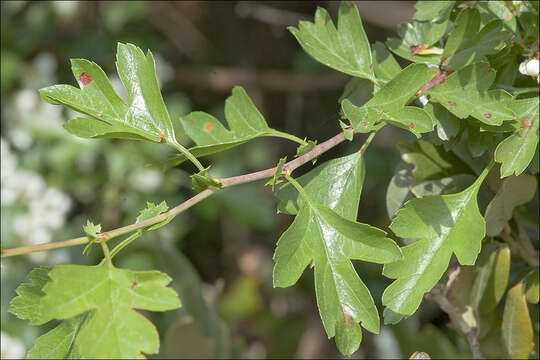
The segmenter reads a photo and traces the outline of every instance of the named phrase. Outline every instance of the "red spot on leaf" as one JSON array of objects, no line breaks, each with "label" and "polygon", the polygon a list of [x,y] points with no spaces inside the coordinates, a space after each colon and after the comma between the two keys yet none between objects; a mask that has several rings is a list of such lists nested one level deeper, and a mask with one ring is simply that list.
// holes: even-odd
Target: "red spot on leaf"
[{"label": "red spot on leaf", "polygon": [[373,68],[373,64],[371,63],[369,67],[371,71]]},{"label": "red spot on leaf", "polygon": [[489,119],[493,116],[489,113],[486,113],[482,115],[484,116],[484,117],[488,119]]},{"label": "red spot on leaf", "polygon": [[164,134],[163,133],[159,133],[158,136],[158,142],[162,142],[164,138]]},{"label": "red spot on leaf", "polygon": [[130,286],[131,289],[135,288],[138,284],[137,282],[133,282]]},{"label": "red spot on leaf", "polygon": [[325,25],[326,25],[326,21],[323,21],[322,24]]},{"label": "red spot on leaf", "polygon": [[371,81],[370,86],[374,86],[374,83],[372,82]]},{"label": "red spot on leaf", "polygon": [[492,70],[492,68],[488,66],[487,69],[488,72],[491,72]]},{"label": "red spot on leaf", "polygon": [[508,13],[505,15],[505,20],[509,20],[512,19],[512,15]]},{"label": "red spot on leaf", "polygon": [[367,122],[364,121],[362,122],[361,123],[362,126],[367,126]]},{"label": "red spot on leaf", "polygon": [[414,129],[415,126],[414,123],[411,122],[408,127],[411,129]]},{"label": "red spot on leaf", "polygon": [[521,121],[521,128],[523,129],[527,129],[531,128],[533,123],[531,119],[527,117],[524,117]]},{"label": "red spot on leaf", "polygon": [[206,123],[204,127],[204,128],[206,132],[210,132],[212,130],[213,126],[214,125],[210,123]]},{"label": "red spot on leaf", "polygon": [[84,86],[88,85],[92,80],[92,79],[88,73],[84,72],[79,75],[79,80],[83,85]]},{"label": "red spot on leaf", "polygon": [[448,101],[447,104],[450,106],[457,106],[457,104],[456,103],[452,101]]},{"label": "red spot on leaf", "polygon": [[349,315],[342,307],[341,311],[342,309],[342,314],[346,324],[350,324],[353,320],[351,316],[352,315]]}]

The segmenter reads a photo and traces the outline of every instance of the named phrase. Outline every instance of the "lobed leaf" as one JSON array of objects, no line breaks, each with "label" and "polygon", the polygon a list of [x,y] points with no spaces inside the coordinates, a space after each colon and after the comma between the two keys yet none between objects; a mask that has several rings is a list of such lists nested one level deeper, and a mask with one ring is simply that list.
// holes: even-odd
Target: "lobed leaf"
[{"label": "lobed leaf", "polygon": [[28,359],[54,359],[81,358],[78,353],[74,344],[76,336],[80,328],[86,317],[85,315],[80,315],[75,318],[64,320],[59,325],[36,339],[32,348],[28,351],[27,356]]},{"label": "lobed leaf", "polygon": [[383,269],[383,275],[396,280],[385,289],[382,299],[383,305],[398,313],[405,315],[411,315],[416,311],[425,293],[431,290],[441,277],[447,268],[452,254],[455,253],[460,263],[464,265],[473,265],[481,247],[481,242],[485,234],[485,222],[480,213],[476,199],[480,186],[489,171],[488,166],[472,185],[460,193],[448,195],[428,196],[421,198],[409,200],[402,209],[398,210],[390,226],[391,230],[398,236],[404,238],[415,238],[419,240],[402,248],[404,259],[385,265]]},{"label": "lobed leaf", "polygon": [[460,129],[461,124],[459,119],[454,115],[444,108],[441,104],[430,102],[424,106],[424,110],[431,116],[434,123],[436,127],[437,132],[437,136],[443,141],[447,141],[455,137],[458,133]]},{"label": "lobed leaf", "polygon": [[440,23],[422,22],[414,21],[411,23],[401,23],[398,27],[397,31],[400,38],[389,38],[385,43],[392,52],[403,58],[417,63],[436,64],[438,65],[441,61],[441,54],[436,54],[420,55],[413,52],[414,47],[421,47],[430,48],[442,38],[446,32],[448,25],[447,21]]},{"label": "lobed leaf", "polygon": [[76,344],[81,357],[98,358],[134,358],[142,355],[142,352],[149,354],[157,352],[159,347],[159,335],[150,321],[134,311],[135,309],[155,311],[171,310],[180,307],[180,302],[175,292],[165,286],[171,281],[168,276],[157,271],[134,271],[115,268],[111,265],[98,266],[58,265],[47,273],[51,279],[43,288],[44,296],[41,300],[42,309],[48,318],[67,319],[89,312],[88,319],[77,337]]},{"label": "lobed leaf", "polygon": [[431,100],[439,103],[456,116],[461,119],[471,116],[488,125],[501,125],[504,120],[512,120],[515,114],[509,109],[509,105],[512,99],[511,95],[502,89],[488,90],[494,80],[496,75],[494,70],[485,62],[477,62],[449,75],[444,83],[434,87],[428,92],[431,96]]},{"label": "lobed leaf", "polygon": [[295,37],[305,51],[316,60],[329,67],[352,76],[359,77],[375,81],[370,48],[356,4],[348,2],[341,2],[339,9],[337,30],[327,11],[323,8],[317,8],[315,15],[314,22],[300,21],[298,28],[291,26],[287,28]]},{"label": "lobed leaf", "polygon": [[70,120],[64,124],[64,128],[75,135],[88,138],[112,137],[134,139],[144,139],[156,142],[166,142],[172,144],[177,144],[173,127],[159,88],[157,80],[154,60],[150,51],[145,55],[141,49],[131,44],[118,43],[117,52],[117,68],[119,76],[127,90],[128,98],[128,105],[123,101],[114,90],[109,80],[101,68],[95,63],[82,59],[71,59],[72,71],[79,84],[80,89],[69,85],[56,85],[41,89],[40,94],[45,101],[54,104],[61,104],[87,115],[92,118],[78,118]]},{"label": "lobed leaf", "polygon": [[402,70],[399,64],[383,43],[376,41],[372,46],[372,55],[374,67],[374,72],[379,82],[385,83],[393,79]]},{"label": "lobed leaf", "polygon": [[534,157],[538,146],[539,134],[539,102],[538,98],[531,98],[527,99],[516,100],[509,104],[509,108],[516,113],[517,121],[515,132],[498,144],[495,153],[495,160],[501,164],[501,177],[513,175],[520,175],[529,165]]},{"label": "lobed leaf", "polygon": [[[225,117],[230,129],[227,129],[218,119],[207,113],[200,111],[196,111],[192,112],[180,120],[187,135],[195,142],[196,146],[189,149],[192,154],[197,157],[205,156],[230,149],[256,138],[264,136],[275,136],[292,138],[268,126],[262,115],[256,107],[251,99],[243,88],[239,86],[235,86],[232,90],[232,95],[228,97],[225,103]],[[167,162],[169,166],[175,166],[180,164],[186,160],[185,156],[181,154],[176,154]]]},{"label": "lobed leaf", "polygon": [[386,238],[384,232],[368,225],[355,222],[364,176],[364,166],[361,153],[357,153],[326,162],[298,179],[301,184],[305,186],[305,196],[295,195],[293,185],[285,184],[277,193],[280,203],[278,207],[281,211],[297,215],[291,226],[280,236],[274,257],[274,286],[285,287],[293,285],[311,262],[315,268],[315,283],[318,307],[328,337],[336,337],[337,348],[344,354],[351,354],[358,349],[361,339],[361,331],[358,322],[368,331],[379,332],[379,323],[377,311],[368,289],[354,270],[349,259],[354,259],[382,263],[400,258],[399,249],[392,240]]},{"label": "lobed leaf", "polygon": [[382,87],[372,98],[361,107],[355,106],[348,99],[344,99],[341,104],[343,112],[357,132],[369,132],[375,128],[375,124],[379,121],[387,121],[393,125],[410,131],[418,137],[423,133],[430,132],[433,128],[433,123],[430,116],[423,109],[405,105],[413,99],[418,90],[430,80],[437,71],[430,68],[424,64],[411,64],[400,72],[400,73]]},{"label": "lobed leaf", "polygon": [[481,61],[486,60],[486,55],[495,54],[506,46],[506,41],[510,39],[511,33],[506,30],[502,21],[495,20],[480,28],[481,21],[480,14],[475,8],[467,8],[460,12],[455,21],[454,27],[450,33],[443,53],[443,57],[448,58],[448,66],[454,70],[459,70],[470,64]]},{"label": "lobed leaf", "polygon": [[9,311],[20,319],[27,320],[33,325],[41,325],[51,320],[42,310],[40,303],[42,298],[45,294],[42,290],[43,286],[50,280],[48,274],[51,269],[50,267],[39,267],[31,270],[28,276],[29,283],[24,283],[18,286],[16,290],[17,296],[10,301]]}]

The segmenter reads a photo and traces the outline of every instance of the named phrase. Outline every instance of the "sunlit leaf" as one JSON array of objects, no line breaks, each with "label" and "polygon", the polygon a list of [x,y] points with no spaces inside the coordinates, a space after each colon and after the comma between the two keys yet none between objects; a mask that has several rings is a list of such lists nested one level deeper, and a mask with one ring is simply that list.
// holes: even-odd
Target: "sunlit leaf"
[{"label": "sunlit leaf", "polygon": [[423,133],[433,130],[433,123],[430,116],[421,108],[406,105],[414,98],[417,91],[428,82],[437,71],[430,68],[423,64],[411,64],[386,84],[366,103],[361,107],[356,106],[346,99],[342,101],[342,109],[344,114],[349,120],[356,132],[368,132],[374,129],[377,122],[382,121],[386,121],[393,125],[410,131],[418,137]]},{"label": "sunlit leaf", "polygon": [[528,302],[534,304],[538,304],[540,295],[539,280],[539,272],[537,269],[533,274],[529,276],[527,280],[526,293],[526,298]]},{"label": "sunlit leaf", "polygon": [[448,195],[430,196],[409,200],[402,209],[398,210],[390,227],[397,236],[404,238],[415,238],[419,240],[402,248],[404,259],[385,265],[382,274],[396,280],[385,289],[382,299],[383,305],[400,314],[409,315],[413,314],[420,304],[425,293],[431,290],[447,269],[451,257],[454,252],[462,265],[473,265],[481,247],[481,242],[485,234],[485,222],[479,211],[476,198],[481,184],[490,169],[486,168],[472,185],[460,193]]},{"label": "sunlit leaf", "polygon": [[136,309],[155,311],[165,311],[180,307],[180,302],[175,292],[165,286],[171,281],[168,276],[156,271],[135,271],[119,269],[107,263],[99,266],[59,265],[49,271],[50,281],[42,288],[45,295],[41,300],[41,307],[47,318],[68,319],[91,311],[88,320],[79,333],[76,342],[78,351],[82,357],[95,358],[135,358],[143,352],[148,354],[157,353],[159,346],[159,335],[150,321],[134,311]]},{"label": "sunlit leaf", "polygon": [[357,8],[354,3],[342,2],[339,9],[337,30],[327,11],[323,8],[317,8],[315,15],[314,23],[302,20],[296,28],[292,26],[288,27],[289,31],[294,35],[304,50],[318,61],[327,66],[350,75],[375,81],[369,43]]},{"label": "sunlit leaf", "polygon": [[504,120],[510,120],[514,118],[514,114],[508,107],[512,99],[511,95],[502,89],[488,90],[494,80],[496,75],[494,70],[485,62],[478,62],[464,68],[449,75],[444,83],[436,86],[428,92],[431,96],[431,100],[439,103],[456,116],[461,119],[471,116],[488,125],[501,125]]},{"label": "sunlit leaf", "polygon": [[539,134],[539,102],[538,98],[528,98],[530,99],[517,100],[513,101],[509,106],[517,115],[517,122],[515,132],[500,143],[495,150],[495,160],[501,163],[501,177],[521,174],[531,162],[534,156],[538,146]]}]

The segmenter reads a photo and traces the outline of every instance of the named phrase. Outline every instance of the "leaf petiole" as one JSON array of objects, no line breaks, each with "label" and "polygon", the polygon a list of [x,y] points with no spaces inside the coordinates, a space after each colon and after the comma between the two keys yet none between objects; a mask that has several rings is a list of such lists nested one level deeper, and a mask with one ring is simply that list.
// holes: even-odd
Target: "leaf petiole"
[{"label": "leaf petiole", "polygon": [[167,142],[167,145],[168,144],[176,149],[181,153],[197,167],[200,171],[204,171],[205,169],[204,167],[192,153],[187,149],[178,143],[174,141],[175,142]]},{"label": "leaf petiole", "polygon": [[309,143],[308,142],[294,135],[287,133],[279,131],[273,131],[273,132],[269,134],[269,136],[278,137],[290,140],[297,143],[301,145],[306,145]]}]

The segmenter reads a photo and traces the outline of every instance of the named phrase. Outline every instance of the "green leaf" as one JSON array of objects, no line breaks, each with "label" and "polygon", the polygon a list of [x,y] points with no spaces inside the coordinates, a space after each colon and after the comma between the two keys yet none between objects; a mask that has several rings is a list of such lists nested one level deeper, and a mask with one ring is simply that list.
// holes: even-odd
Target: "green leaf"
[{"label": "green leaf", "polygon": [[510,37],[511,33],[506,30],[502,21],[498,20],[493,21],[480,29],[480,15],[477,9],[468,8],[461,11],[455,20],[454,27],[450,33],[443,53],[443,57],[448,58],[448,64],[451,69],[455,70],[459,70],[468,65],[479,61],[486,60],[485,56],[496,53],[506,46],[506,42]]},{"label": "green leaf", "polygon": [[80,328],[86,317],[86,315],[80,315],[74,318],[62,321],[59,325],[36,339],[33,346],[27,353],[27,359],[60,359],[73,358],[69,355],[73,355],[75,349],[74,342]]},{"label": "green leaf", "polygon": [[425,180],[436,179],[469,172],[469,170],[465,164],[451,152],[446,152],[442,146],[437,146],[427,141],[419,140],[411,144],[402,142],[397,144],[397,147],[400,152],[402,160],[415,166],[411,174],[418,180]]},{"label": "green leaf", "polygon": [[433,78],[431,76],[438,72],[423,64],[411,64],[400,72],[400,73],[382,87],[370,100],[361,107],[354,106],[347,98],[341,102],[343,112],[355,129],[356,132],[367,132],[373,130],[377,121],[387,121],[393,125],[410,131],[418,137],[423,133],[433,130],[433,123],[430,116],[423,109],[405,105],[413,99],[417,91]]},{"label": "green leaf", "polygon": [[272,187],[272,191],[274,191],[274,186],[284,181],[280,178],[283,176],[283,167],[286,161],[286,157],[280,158],[273,176],[273,177],[268,180],[265,184],[265,186],[267,185],[271,185]]},{"label": "green leaf", "polygon": [[474,272],[475,278],[470,293],[471,305],[473,309],[482,313],[488,313],[494,310],[502,298],[507,287],[510,270],[510,249],[506,246],[488,246],[481,254],[474,268]]},{"label": "green leaf", "polygon": [[296,156],[298,157],[303,155],[309,152],[314,149],[317,144],[317,140],[314,141],[310,140],[305,144],[300,145],[297,147],[297,151]]},{"label": "green leaf", "polygon": [[86,323],[77,336],[76,344],[81,357],[96,358],[134,358],[144,353],[149,354],[156,353],[159,348],[159,335],[150,321],[134,311],[134,309],[157,311],[171,310],[180,307],[180,302],[175,292],[166,286],[171,281],[168,276],[157,271],[134,271],[115,268],[111,265],[98,266],[58,265],[48,273],[51,280],[43,287],[44,296],[41,301],[43,310],[49,318],[68,319],[91,311]]},{"label": "green leaf", "polygon": [[[302,176],[296,179],[301,185],[312,200],[327,206],[339,214],[346,217],[351,220],[356,220],[357,213],[365,174],[365,166],[363,157],[358,151],[353,154],[330,160],[321,164]],[[303,200],[292,184],[288,183],[281,186],[279,190],[276,192],[276,196],[280,201],[277,208],[281,212],[293,215],[297,214],[303,204]]]},{"label": "green leaf", "polygon": [[173,127],[161,95],[157,80],[154,60],[150,51],[145,55],[141,49],[131,44],[118,43],[117,54],[117,68],[119,76],[127,90],[128,100],[128,105],[116,94],[109,80],[101,68],[95,63],[82,59],[72,59],[72,71],[79,84],[80,89],[69,85],[56,85],[41,89],[40,94],[45,101],[54,104],[61,104],[93,118],[77,118],[69,121],[63,125],[70,132],[81,137],[113,137],[135,139],[144,139],[156,142],[166,142],[172,144],[177,144]]},{"label": "green leaf", "polygon": [[509,106],[517,115],[517,122],[515,132],[500,143],[495,150],[495,160],[501,164],[501,177],[509,176],[513,174],[518,175],[522,173],[527,167],[533,158],[538,145],[539,135],[539,102],[538,98],[528,98],[530,99],[515,100]]},{"label": "green leaf", "polygon": [[445,21],[449,18],[451,12],[455,4],[455,1],[430,1],[426,0],[424,1],[417,1],[414,6],[416,10],[413,19],[419,21],[428,21],[435,22],[439,23]]},{"label": "green leaf", "polygon": [[399,237],[421,239],[402,248],[404,256],[403,260],[384,265],[383,275],[396,280],[385,289],[382,299],[383,305],[398,313],[405,315],[411,315],[416,311],[425,293],[431,290],[447,269],[451,257],[454,252],[462,265],[473,265],[481,247],[481,242],[485,234],[485,222],[479,211],[476,199],[479,189],[491,166],[489,166],[470,187],[459,193],[448,195],[428,196],[408,201],[402,209],[398,210],[390,226],[391,230]]},{"label": "green leaf", "polygon": [[496,76],[495,71],[485,62],[479,62],[466,67],[449,75],[444,83],[436,86],[427,92],[431,95],[431,100],[439,103],[456,116],[461,119],[471,116],[488,125],[501,125],[504,120],[510,120],[514,118],[514,114],[508,107],[508,106],[513,97],[508,93],[502,89],[488,90]]},{"label": "green leaf", "polygon": [[374,68],[374,72],[378,80],[384,83],[388,82],[396,76],[402,70],[399,64],[383,43],[376,41],[372,46],[372,53]]},{"label": "green leaf", "polygon": [[410,190],[413,195],[418,198],[430,195],[440,195],[456,193],[463,190],[473,184],[475,179],[471,174],[459,174],[457,175],[431,180],[426,180],[412,186],[411,186]]},{"label": "green leaf", "polygon": [[340,104],[344,99],[348,99],[351,103],[357,106],[361,106],[365,104],[373,95],[374,91],[374,87],[373,83],[368,80],[359,78],[351,78],[347,83],[339,100]]},{"label": "green leaf", "polygon": [[537,188],[536,176],[525,174],[518,176],[512,176],[505,179],[494,198],[492,199],[487,208],[485,214],[486,226],[487,230],[486,232],[488,236],[496,236],[503,230],[504,226],[511,218],[513,214],[514,208],[520,205],[525,204],[533,199]]},{"label": "green leaf", "polygon": [[458,134],[460,127],[460,120],[441,105],[437,103],[432,103],[430,102],[424,106],[424,110],[431,116],[435,125],[437,129],[437,135],[442,141],[447,141],[453,138]]},{"label": "green leaf", "polygon": [[523,283],[520,282],[509,290],[506,299],[503,316],[502,329],[502,338],[508,354],[513,359],[527,359],[534,346],[533,337],[533,329],[529,313],[525,296]]},{"label": "green leaf", "polygon": [[28,276],[29,283],[24,283],[18,286],[16,290],[17,296],[10,301],[9,311],[20,319],[27,320],[33,325],[41,325],[51,320],[51,318],[44,314],[40,305],[41,298],[45,295],[41,288],[50,280],[48,274],[51,269],[50,267],[38,267],[31,271]]},{"label": "green leaf", "polygon": [[401,257],[400,249],[383,231],[368,225],[345,219],[329,208],[304,196],[304,202],[291,226],[280,236],[274,256],[275,263],[274,272],[274,286],[287,287],[295,284],[307,266],[312,263],[315,270],[315,284],[318,307],[328,337],[336,336],[336,343],[342,354],[349,355],[358,349],[361,339],[360,323],[367,331],[379,333],[379,320],[377,311],[368,289],[358,276],[349,259],[354,259],[380,263],[394,262]]},{"label": "green leaf", "polygon": [[416,179],[412,175],[412,168],[409,164],[399,163],[388,186],[386,194],[386,207],[389,218],[392,219],[398,209],[402,207],[404,203],[414,197],[410,191],[410,188],[417,183]]},{"label": "green leaf", "polygon": [[[160,204],[156,205],[151,202],[147,202],[146,208],[140,211],[139,215],[136,220],[136,224],[149,219],[167,211],[168,207],[165,200],[160,203]],[[152,225],[146,228],[147,231],[154,230],[163,226],[170,222],[174,216],[172,216],[161,222]]]},{"label": "green leaf", "polygon": [[539,272],[537,269],[533,274],[528,277],[527,281],[526,292],[526,296],[527,302],[534,304],[538,304],[539,302],[540,293],[539,282]]},{"label": "green leaf", "polygon": [[[280,237],[274,258],[274,285],[281,287],[291,286],[296,282],[308,264],[313,263],[315,270],[316,294],[322,320],[329,337],[336,336],[336,343],[343,354],[352,354],[358,347],[362,338],[358,322],[369,331],[378,332],[379,326],[377,311],[367,288],[355,272],[349,259],[366,256],[372,259],[367,261],[393,261],[389,258],[400,258],[399,248],[381,230],[355,222],[364,176],[364,166],[362,155],[358,152],[351,155],[325,162],[298,179],[301,184],[306,187],[302,190],[308,198],[296,194],[294,187],[290,183],[282,186],[276,194],[280,200],[278,207],[281,211],[297,215],[291,227]],[[383,247],[379,249],[370,248],[371,245]]]},{"label": "green leaf", "polygon": [[506,29],[512,31],[519,37],[519,32],[517,28],[517,20],[505,3],[501,1],[489,1],[483,2],[477,2],[477,8],[480,12],[482,19],[482,23],[487,23],[494,19],[500,19],[503,23]]},{"label": "green leaf", "polygon": [[223,187],[221,183],[216,179],[211,176],[208,172],[209,167],[191,176],[192,180],[192,187],[196,192],[200,192],[210,187],[214,187],[219,189]]},{"label": "green leaf", "polygon": [[375,81],[369,43],[356,5],[349,2],[342,2],[339,7],[338,22],[338,30],[326,10],[318,7],[315,14],[314,23],[306,21],[300,21],[298,28],[291,26],[287,28],[295,37],[305,51],[322,64],[349,75]]},{"label": "green leaf", "polygon": [[438,65],[441,61],[441,56],[434,54],[424,55],[414,54],[412,50],[416,47],[421,46],[428,48],[438,42],[444,35],[448,26],[448,22],[437,23],[421,22],[415,21],[412,23],[401,23],[398,27],[397,31],[400,38],[389,38],[385,43],[392,52],[401,57],[411,61],[419,63],[434,64]]},{"label": "green leaf", "polygon": [[[197,157],[205,156],[235,147],[258,137],[267,136],[274,136],[287,138],[299,142],[303,141],[291,135],[280,132],[269,127],[264,118],[244,89],[239,86],[235,86],[232,90],[232,95],[228,97],[225,103],[225,115],[229,128],[228,130],[218,119],[207,113],[200,111],[196,111],[192,112],[185,117],[180,119],[186,134],[195,142],[196,146],[189,149],[192,154]],[[175,166],[180,164],[186,160],[185,156],[181,154],[177,154],[169,160],[170,165]]]},{"label": "green leaf", "polygon": [[86,254],[87,252],[96,241],[100,232],[101,232],[101,225],[99,224],[96,225],[91,222],[87,219],[87,223],[84,227],[83,225],[83,230],[90,240],[83,250],[83,254]]}]

